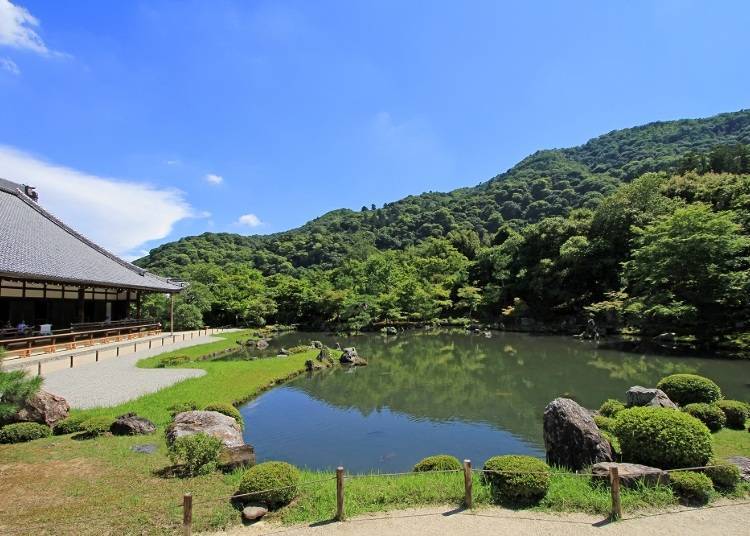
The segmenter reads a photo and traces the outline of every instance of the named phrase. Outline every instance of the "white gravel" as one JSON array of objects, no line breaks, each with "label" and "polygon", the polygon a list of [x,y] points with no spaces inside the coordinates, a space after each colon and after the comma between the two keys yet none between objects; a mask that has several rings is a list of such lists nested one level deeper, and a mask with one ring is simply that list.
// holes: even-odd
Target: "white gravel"
[{"label": "white gravel", "polygon": [[126,355],[70,368],[55,371],[44,374],[44,390],[64,397],[72,407],[81,409],[116,405],[159,390],[184,380],[204,375],[206,371],[195,369],[139,369],[134,365],[141,359],[195,345],[208,343],[220,339],[210,336],[202,336],[186,341],[181,341],[163,348],[155,348],[151,350],[143,350]]}]

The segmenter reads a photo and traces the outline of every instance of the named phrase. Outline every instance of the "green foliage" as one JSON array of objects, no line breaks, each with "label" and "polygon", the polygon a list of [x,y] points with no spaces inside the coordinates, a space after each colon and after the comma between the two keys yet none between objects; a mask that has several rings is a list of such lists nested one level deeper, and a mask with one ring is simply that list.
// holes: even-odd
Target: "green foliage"
[{"label": "green foliage", "polygon": [[297,345],[299,346],[295,346],[288,348],[289,353],[291,354],[295,354],[304,352],[308,351],[312,348],[311,347],[306,345]]},{"label": "green foliage", "polygon": [[7,372],[0,370],[0,423],[6,422],[14,416],[26,400],[37,392],[41,386],[42,382],[42,378],[38,376],[29,377],[25,371],[19,370]]},{"label": "green foliage", "polygon": [[239,495],[251,494],[241,498],[243,502],[253,502],[258,501],[273,509],[283,506],[289,503],[297,496],[300,479],[300,471],[292,465],[285,462],[270,461],[253,466],[243,474],[238,491]]},{"label": "green foliage", "polygon": [[206,411],[215,411],[221,413],[225,415],[233,418],[239,424],[241,428],[244,427],[244,422],[241,414],[239,410],[234,406],[230,404],[224,403],[216,403],[207,405],[204,409]]},{"label": "green foliage", "polygon": [[685,405],[693,403],[712,403],[718,401],[721,397],[721,391],[718,385],[710,379],[700,376],[692,374],[674,374],[661,379],[658,383],[656,387],[664,392],[674,402],[680,405]]},{"label": "green foliage", "polygon": [[163,368],[176,366],[183,365],[192,361],[192,357],[185,355],[173,355],[162,358],[157,365],[157,368]]},{"label": "green foliage", "polygon": [[603,415],[594,415],[594,421],[600,430],[606,430],[610,431],[614,429],[615,418],[611,417],[607,417]]},{"label": "green foliage", "polygon": [[81,430],[85,436],[90,438],[99,436],[108,433],[113,422],[113,419],[107,416],[101,415],[103,416],[93,416],[83,421],[80,425]]},{"label": "green foliage", "polygon": [[461,470],[462,466],[459,460],[453,456],[442,454],[427,457],[421,460],[414,466],[413,470],[414,472],[437,471]]},{"label": "green foliage", "polygon": [[83,413],[71,416],[55,424],[53,428],[54,435],[66,435],[68,434],[82,432],[83,430],[81,424],[89,418],[86,414]]},{"label": "green foliage", "polygon": [[634,407],[619,412],[615,418],[614,432],[619,440],[624,461],[658,467],[666,469],[684,467],[696,467],[705,465],[712,456],[712,441],[710,432],[702,422],[687,414],[673,409],[653,407]]},{"label": "green foliage", "polygon": [[676,494],[685,502],[689,504],[704,504],[708,502],[713,491],[713,485],[709,477],[702,473],[686,471],[675,472],[670,474],[670,486]]},{"label": "green foliage", "polygon": [[168,407],[168,410],[173,418],[177,414],[189,411],[197,410],[198,408],[197,404],[192,401],[187,401],[185,402],[178,402]]},{"label": "green foliage", "polygon": [[605,417],[614,417],[617,413],[625,408],[625,404],[618,400],[614,399],[609,399],[602,403],[599,409],[600,414]]},{"label": "green foliage", "polygon": [[699,403],[693,403],[682,407],[683,411],[698,419],[706,425],[710,431],[715,432],[721,429],[726,423],[726,417],[723,411],[715,404]]},{"label": "green foliage", "polygon": [[492,457],[486,461],[483,469],[490,472],[484,473],[485,478],[492,488],[493,496],[501,503],[514,506],[526,506],[535,504],[542,500],[549,489],[551,472],[549,466],[541,460],[529,456],[508,455]]},{"label": "green foliage", "polygon": [[217,467],[219,455],[223,444],[219,438],[203,433],[180,436],[174,442],[169,445],[169,457],[173,464],[181,465],[186,475],[191,476],[204,475],[213,472]]},{"label": "green foliage", "polygon": [[723,491],[733,491],[741,481],[741,473],[739,469],[736,465],[726,462],[713,461],[704,471],[705,475],[712,481],[714,487]]},{"label": "green foliage", "polygon": [[735,400],[720,400],[715,403],[724,413],[726,417],[726,426],[735,429],[744,429],[746,421],[750,416],[750,405],[744,402]]},{"label": "green foliage", "polygon": [[600,432],[602,436],[609,442],[616,460],[622,460],[622,449],[619,440],[610,429],[602,428],[600,426]]},{"label": "green foliage", "polygon": [[47,426],[42,424],[31,422],[23,422],[5,425],[0,430],[0,443],[20,443],[51,436],[51,429]]}]

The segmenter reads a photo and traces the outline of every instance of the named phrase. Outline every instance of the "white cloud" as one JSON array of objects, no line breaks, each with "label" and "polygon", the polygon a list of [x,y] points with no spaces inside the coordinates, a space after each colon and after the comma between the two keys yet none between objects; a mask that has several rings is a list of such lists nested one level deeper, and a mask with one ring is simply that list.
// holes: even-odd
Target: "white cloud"
[{"label": "white cloud", "polygon": [[0,145],[0,177],[37,187],[40,204],[76,230],[112,252],[132,259],[146,242],[163,238],[169,235],[175,223],[183,219],[196,216],[181,191],[157,187],[144,183],[127,181],[93,175],[49,163],[11,147]]},{"label": "white cloud", "polygon": [[170,160],[166,160],[165,163],[166,165],[173,166],[181,164],[181,161],[178,159],[174,159]]},{"label": "white cloud", "polygon": [[219,185],[223,183],[223,177],[219,175],[213,174],[208,174],[203,178],[210,184],[215,185]]},{"label": "white cloud", "polygon": [[39,27],[39,22],[27,9],[13,4],[8,0],[0,0],[0,45],[4,45],[19,49],[28,50],[44,55],[50,55],[51,51],[47,47],[41,37],[36,33],[35,28]]},{"label": "white cloud", "polygon": [[241,216],[240,216],[237,222],[238,224],[247,226],[252,227],[258,227],[264,223],[254,214],[246,214]]},{"label": "white cloud", "polygon": [[9,58],[0,57],[0,68],[4,69],[4,70],[8,71],[14,75],[20,75],[20,70],[15,62]]}]

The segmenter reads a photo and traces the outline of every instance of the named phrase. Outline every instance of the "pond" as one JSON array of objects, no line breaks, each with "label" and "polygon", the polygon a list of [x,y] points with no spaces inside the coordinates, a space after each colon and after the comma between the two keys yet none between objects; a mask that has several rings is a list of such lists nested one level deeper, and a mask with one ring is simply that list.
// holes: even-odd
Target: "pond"
[{"label": "pond", "polygon": [[277,349],[319,340],[332,347],[338,342],[342,347],[353,346],[369,361],[369,367],[331,369],[303,375],[264,394],[239,408],[246,423],[245,440],[255,446],[258,460],[281,460],[312,469],[330,469],[342,464],[349,472],[389,472],[410,470],[414,463],[427,455],[445,453],[480,464],[490,456],[502,454],[526,454],[543,457],[542,415],[545,405],[557,396],[567,396],[592,409],[609,397],[624,400],[626,390],[633,385],[653,386],[664,375],[681,372],[705,375],[720,384],[726,397],[750,401],[750,362],[626,353],[598,348],[596,344],[571,338],[496,332],[490,338],[461,331],[412,331],[395,335],[368,334],[339,338],[317,333],[285,333],[272,340],[267,354],[275,354]]}]

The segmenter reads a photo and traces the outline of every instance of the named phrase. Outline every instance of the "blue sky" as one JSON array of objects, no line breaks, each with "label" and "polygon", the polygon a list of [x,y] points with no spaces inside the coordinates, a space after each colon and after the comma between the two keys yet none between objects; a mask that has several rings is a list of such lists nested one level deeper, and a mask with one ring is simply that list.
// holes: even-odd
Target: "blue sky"
[{"label": "blue sky", "polygon": [[473,185],[496,175],[536,149],[576,145],[604,132],[655,120],[705,116],[750,107],[749,39],[750,1],[547,1],[543,2],[457,1],[142,1],[112,2],[0,0],[0,177],[38,185],[43,205],[109,248],[132,259],[160,242],[207,231],[266,233],[292,228],[331,209],[385,203],[407,195]]}]

